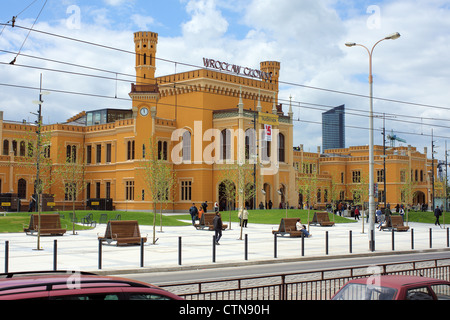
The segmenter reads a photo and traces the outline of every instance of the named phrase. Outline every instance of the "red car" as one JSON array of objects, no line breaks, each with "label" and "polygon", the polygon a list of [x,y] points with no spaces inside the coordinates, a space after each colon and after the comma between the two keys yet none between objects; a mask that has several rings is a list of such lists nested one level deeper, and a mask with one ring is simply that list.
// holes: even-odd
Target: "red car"
[{"label": "red car", "polygon": [[449,281],[417,276],[395,275],[377,275],[369,277],[354,279],[346,283],[332,298],[332,300],[450,300],[450,283]]},{"label": "red car", "polygon": [[104,276],[83,272],[59,271],[50,271],[48,272],[24,272],[0,274],[0,300],[22,300],[26,299],[43,300],[182,300],[182,298],[156,286],[133,280],[118,277]]}]

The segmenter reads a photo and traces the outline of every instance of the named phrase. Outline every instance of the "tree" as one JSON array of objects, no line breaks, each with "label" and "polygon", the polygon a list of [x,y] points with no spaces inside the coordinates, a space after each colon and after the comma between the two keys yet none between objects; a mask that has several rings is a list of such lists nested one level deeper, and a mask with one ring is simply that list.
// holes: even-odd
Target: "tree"
[{"label": "tree", "polygon": [[[142,163],[143,172],[143,178],[152,198],[153,206],[153,239],[152,243],[156,245],[156,226],[157,204],[160,203],[160,204],[169,202],[170,190],[175,186],[175,175],[169,163],[160,156],[158,156],[158,152],[157,143],[154,136],[150,138],[148,152]],[[162,212],[161,214],[160,220],[162,220]]]},{"label": "tree", "polygon": [[311,163],[305,162],[302,166],[298,168],[297,177],[297,189],[299,194],[300,192],[303,196],[303,200],[306,201],[308,209],[308,232],[310,227],[310,208],[316,204],[317,200],[317,193],[318,177],[317,168]]},{"label": "tree", "polygon": [[67,152],[64,156],[60,155],[58,158],[63,160],[54,166],[57,166],[54,170],[55,178],[60,183],[59,187],[64,193],[64,199],[72,202],[72,231],[75,236],[75,203],[78,196],[86,188],[87,184],[85,180],[85,165],[82,156],[77,157],[76,155],[75,146],[69,146],[71,152]]},{"label": "tree", "polygon": [[417,182],[412,180],[412,176],[410,171],[409,169],[409,173],[405,175],[406,180],[404,183],[400,188],[400,199],[399,199],[401,203],[405,203],[406,217],[407,217],[406,221],[406,225],[408,225],[409,217],[409,211],[413,204],[413,200],[415,196],[416,196],[418,191],[416,190]]}]

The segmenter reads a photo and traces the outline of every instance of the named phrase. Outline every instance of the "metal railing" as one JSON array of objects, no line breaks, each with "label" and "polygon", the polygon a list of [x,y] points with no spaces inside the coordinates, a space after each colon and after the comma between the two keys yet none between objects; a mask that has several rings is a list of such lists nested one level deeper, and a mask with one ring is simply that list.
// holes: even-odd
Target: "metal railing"
[{"label": "metal railing", "polygon": [[349,280],[378,274],[383,275],[388,274],[417,275],[450,281],[450,258],[442,259],[424,260],[408,262],[361,266],[350,268],[342,268],[294,273],[276,274],[268,276],[263,276],[196,282],[189,282],[159,286],[188,300],[328,300]]}]

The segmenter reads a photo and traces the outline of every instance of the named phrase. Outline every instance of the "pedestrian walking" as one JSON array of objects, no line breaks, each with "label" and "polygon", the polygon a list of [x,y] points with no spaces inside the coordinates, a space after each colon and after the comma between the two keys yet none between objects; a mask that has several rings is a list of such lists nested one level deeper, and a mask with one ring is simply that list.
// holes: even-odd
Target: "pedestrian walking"
[{"label": "pedestrian walking", "polygon": [[440,226],[439,218],[442,214],[442,212],[439,207],[440,206],[436,206],[435,211],[434,209],[434,214],[436,218],[435,225],[439,225]]},{"label": "pedestrian walking", "polygon": [[215,240],[217,245],[219,245],[219,240],[221,239],[222,235],[222,230],[223,224],[219,212],[216,212],[216,214],[214,218],[213,219],[213,225],[215,233]]},{"label": "pedestrian walking", "polygon": [[355,218],[355,220],[359,220],[360,213],[359,208],[357,205],[354,212]]},{"label": "pedestrian walking", "polygon": [[245,227],[247,227],[248,220],[248,216],[249,214],[246,208],[240,210],[238,215],[240,222],[240,226]]},{"label": "pedestrian walking", "polygon": [[402,204],[399,210],[400,215],[402,218],[403,223],[405,221],[404,218],[405,211],[403,206]]},{"label": "pedestrian walking", "polygon": [[191,215],[192,223],[194,226],[196,219],[197,221],[198,215],[198,211],[196,205],[195,207],[195,203],[193,203],[189,210],[190,215]]}]

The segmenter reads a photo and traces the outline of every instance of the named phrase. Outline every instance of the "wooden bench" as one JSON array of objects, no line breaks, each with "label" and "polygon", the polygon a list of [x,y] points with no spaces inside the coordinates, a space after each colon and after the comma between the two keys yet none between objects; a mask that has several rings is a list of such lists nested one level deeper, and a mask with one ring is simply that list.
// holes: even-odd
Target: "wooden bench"
[{"label": "wooden bench", "polygon": [[[66,229],[61,228],[60,218],[59,214],[30,214],[30,222],[28,226],[23,228],[24,231],[27,235],[37,233],[39,230],[39,219],[40,221],[40,235],[62,235],[66,233]],[[39,218],[40,215],[40,220]]]},{"label": "wooden bench", "polygon": [[[216,214],[217,213],[203,213],[200,219],[198,224],[194,224],[194,226],[197,230],[202,229],[214,230],[213,220]],[[222,230],[225,230],[228,226],[227,224],[222,224]]]},{"label": "wooden bench", "polygon": [[315,212],[313,218],[313,220],[309,223],[315,225],[320,224],[320,226],[332,226],[336,223],[334,222],[329,220],[329,217],[328,212]]},{"label": "wooden bench", "polygon": [[282,218],[279,225],[278,230],[272,230],[273,235],[274,234],[283,236],[288,235],[291,237],[301,237],[302,235],[302,231],[296,229],[296,224],[298,219],[300,218]]},{"label": "wooden bench", "polygon": [[401,216],[395,215],[396,216],[391,215],[386,217],[385,222],[381,225],[380,230],[385,230],[385,229],[397,231],[407,231],[409,230],[409,226],[405,226],[403,222],[403,218]]},{"label": "wooden bench", "polygon": [[115,240],[117,246],[121,244],[140,244],[142,238],[144,242],[148,241],[146,237],[141,237],[138,222],[134,220],[110,220],[107,225],[104,237],[98,237],[98,240],[105,241],[109,244]]}]

